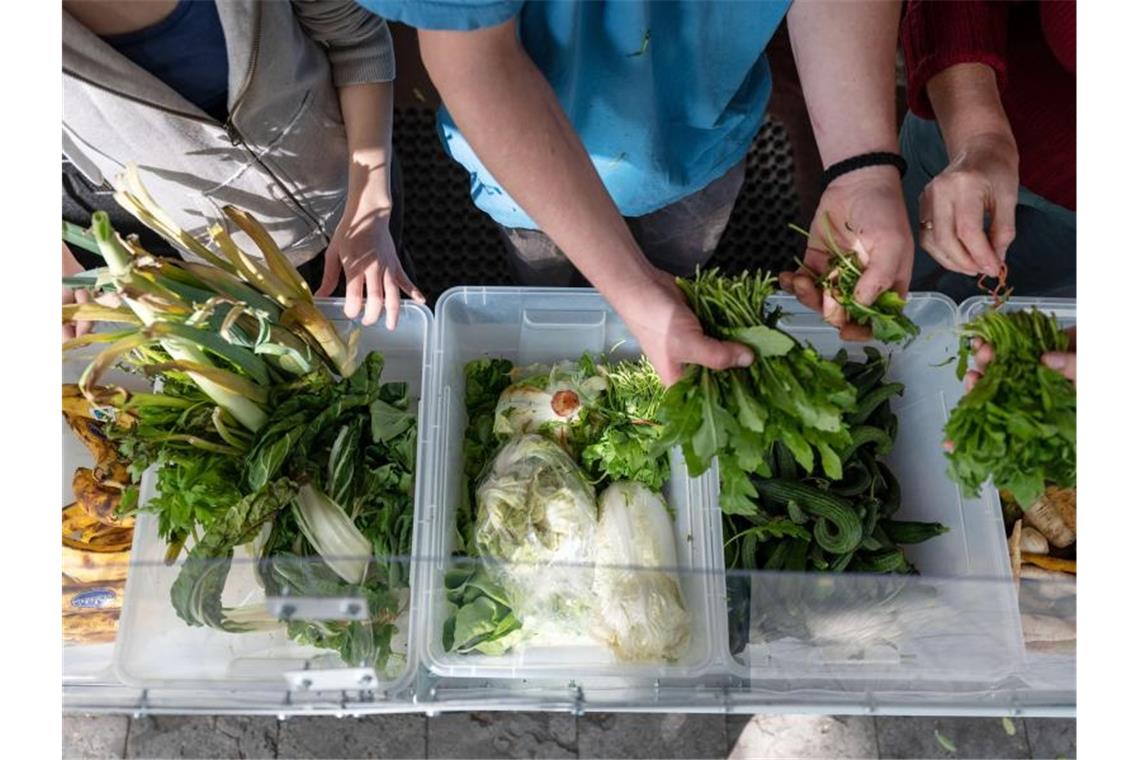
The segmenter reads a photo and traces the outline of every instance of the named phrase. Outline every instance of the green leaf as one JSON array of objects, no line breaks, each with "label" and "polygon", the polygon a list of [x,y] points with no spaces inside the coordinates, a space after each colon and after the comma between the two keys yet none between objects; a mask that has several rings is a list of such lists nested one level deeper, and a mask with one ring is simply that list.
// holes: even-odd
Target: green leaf
[{"label": "green leaf", "polygon": [[329,454],[327,479],[324,490],[335,503],[342,505],[351,505],[352,488],[360,453],[359,445],[362,419],[358,417],[351,423],[343,426],[334,441]]},{"label": "green leaf", "polygon": [[762,324],[747,327],[733,328],[725,330],[725,334],[729,339],[744,344],[753,350],[757,356],[769,357],[784,356],[796,346],[796,341],[791,337],[782,331]]},{"label": "green leaf", "polygon": [[373,442],[386,442],[407,432],[415,423],[415,419],[413,415],[382,400],[378,399],[370,404],[371,427],[371,435]]},{"label": "green leaf", "polygon": [[942,734],[935,728],[934,734],[936,741],[947,751],[953,753],[957,753],[957,748],[954,742],[950,739]]}]

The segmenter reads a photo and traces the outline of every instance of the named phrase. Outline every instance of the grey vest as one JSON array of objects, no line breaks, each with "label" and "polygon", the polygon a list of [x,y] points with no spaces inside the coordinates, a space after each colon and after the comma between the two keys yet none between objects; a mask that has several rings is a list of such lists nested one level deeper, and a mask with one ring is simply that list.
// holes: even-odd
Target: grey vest
[{"label": "grey vest", "polygon": [[[229,119],[221,124],[114,49],[64,11],[63,16],[63,153],[95,184],[112,183],[129,161],[138,164],[143,182],[154,198],[184,229],[205,242],[210,224],[225,223],[220,209],[229,203],[245,209],[261,221],[295,265],[308,261],[326,247],[343,212],[348,174],[348,151],[336,86],[391,80],[395,75],[391,41],[385,22],[349,0],[217,0],[218,11],[226,40],[229,70]],[[240,232],[235,238],[250,254],[258,251]]]}]

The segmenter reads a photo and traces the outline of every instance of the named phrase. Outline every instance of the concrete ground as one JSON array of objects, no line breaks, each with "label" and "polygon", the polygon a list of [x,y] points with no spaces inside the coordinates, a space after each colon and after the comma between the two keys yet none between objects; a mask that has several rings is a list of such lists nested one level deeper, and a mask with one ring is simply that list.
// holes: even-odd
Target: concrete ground
[{"label": "concrete ground", "polygon": [[829,758],[1046,758],[1076,758],[1075,720],[1042,719],[865,717],[588,714],[579,718],[564,713],[453,713],[430,718],[420,715],[375,716],[357,719],[244,717],[222,716],[185,717],[63,716],[63,758],[676,758],[802,759]]}]

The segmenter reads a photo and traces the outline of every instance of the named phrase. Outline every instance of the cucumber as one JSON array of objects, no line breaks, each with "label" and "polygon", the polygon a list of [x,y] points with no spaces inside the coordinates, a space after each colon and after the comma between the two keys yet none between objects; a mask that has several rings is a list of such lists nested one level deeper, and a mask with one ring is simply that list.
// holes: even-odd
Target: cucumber
[{"label": "cucumber", "polygon": [[800,572],[806,571],[807,557],[810,544],[804,541],[795,540],[787,553],[783,568],[785,570]]},{"label": "cucumber", "polygon": [[929,522],[884,520],[882,526],[887,536],[896,544],[913,544],[920,543],[948,532],[949,528],[941,523]]},{"label": "cucumber", "polygon": [[846,500],[821,491],[806,484],[783,480],[756,480],[755,485],[760,494],[782,505],[793,501],[804,511],[817,518],[813,533],[816,541],[827,551],[834,554],[844,554],[855,549],[862,539],[862,524],[851,503]]},{"label": "cucumber", "polygon": [[860,400],[880,383],[886,374],[887,367],[885,362],[879,362],[864,364],[864,370],[856,375],[850,381],[856,390],[858,400]]},{"label": "cucumber", "polygon": [[844,479],[831,486],[830,491],[833,495],[848,497],[863,494],[872,484],[872,475],[862,461],[856,460],[847,464]]},{"label": "cucumber", "polygon": [[856,563],[853,569],[863,572],[878,573],[890,573],[907,569],[908,564],[901,550],[891,549],[881,552],[877,552],[867,556],[862,556]]},{"label": "cucumber", "polygon": [[876,500],[869,500],[867,504],[867,509],[863,524],[863,530],[864,536],[872,536],[878,524],[880,512],[880,503]]},{"label": "cucumber", "polygon": [[792,479],[796,477],[798,470],[794,457],[789,448],[782,441],[776,441],[773,447],[776,458],[776,467],[775,472],[778,477],[785,479]]},{"label": "cucumber", "polygon": [[848,566],[855,555],[854,550],[841,556],[834,562],[830,568],[832,572],[842,572]]},{"label": "cucumber", "polygon": [[893,441],[888,432],[882,429],[867,425],[860,425],[851,430],[852,443],[839,454],[842,462],[846,463],[859,448],[868,444],[874,444],[877,456],[884,457],[888,455],[893,445]]},{"label": "cucumber", "polygon": [[902,383],[895,382],[880,386],[869,392],[859,401],[855,410],[848,419],[848,425],[860,425],[880,406],[895,395],[901,395],[905,387]]},{"label": "cucumber", "polygon": [[879,472],[885,482],[885,492],[882,498],[882,502],[880,510],[881,517],[889,517],[897,511],[901,502],[901,490],[898,481],[890,470],[885,466],[879,466]]}]

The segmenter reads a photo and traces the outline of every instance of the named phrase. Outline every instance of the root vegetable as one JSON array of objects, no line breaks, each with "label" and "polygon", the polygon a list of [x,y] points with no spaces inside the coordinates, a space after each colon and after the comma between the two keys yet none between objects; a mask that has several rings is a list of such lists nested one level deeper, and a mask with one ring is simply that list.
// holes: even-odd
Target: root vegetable
[{"label": "root vegetable", "polygon": [[1076,639],[1076,627],[1074,622],[1067,619],[1051,616],[1031,614],[1023,614],[1021,618],[1024,638],[1026,642],[1062,642]]},{"label": "root vegetable", "polygon": [[1024,512],[1024,520],[1043,534],[1051,546],[1062,549],[1072,545],[1076,540],[1075,530],[1069,527],[1062,515],[1063,512],[1071,510],[1073,523],[1075,528],[1075,489],[1062,490],[1051,486],[1046,489],[1046,493]]},{"label": "root vegetable", "polygon": [[1074,595],[1076,591],[1076,584],[1074,575],[1058,571],[1048,570],[1029,564],[1024,564],[1020,570],[1021,580],[1031,582],[1022,586],[1022,593],[1030,586],[1036,595],[1046,600],[1055,600]]},{"label": "root vegetable", "polygon": [[1009,551],[1013,576],[1015,584],[1019,583],[1022,563],[1021,548],[1022,520],[1017,520],[1014,524],[1012,532],[1008,540]]},{"label": "root vegetable", "polygon": [[1076,560],[1071,560],[1058,558],[1045,555],[1026,552],[1021,552],[1022,563],[1035,565],[1046,570],[1053,570],[1072,574],[1076,574],[1077,570]]},{"label": "root vegetable", "polygon": [[1031,526],[1023,526],[1021,532],[1021,549],[1024,551],[1039,554],[1049,554],[1049,545],[1047,539],[1037,530]]}]

